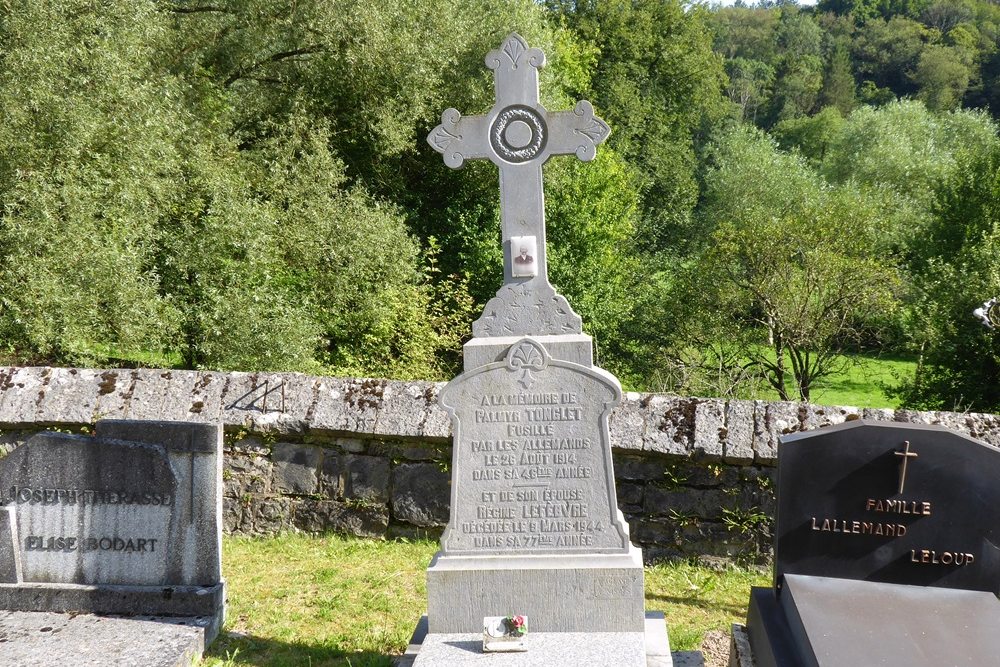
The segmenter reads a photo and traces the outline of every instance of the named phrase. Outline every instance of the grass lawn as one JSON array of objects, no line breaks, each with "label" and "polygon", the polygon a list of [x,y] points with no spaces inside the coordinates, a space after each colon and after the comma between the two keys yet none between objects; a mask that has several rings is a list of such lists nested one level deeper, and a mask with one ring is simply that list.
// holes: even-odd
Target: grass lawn
[{"label": "grass lawn", "polygon": [[[329,536],[288,535],[271,539],[224,538],[224,571],[228,587],[228,613],[223,632],[206,654],[201,667],[279,667],[389,667],[392,655],[401,653],[427,603],[424,572],[439,544],[431,541],[378,541]],[[728,630],[730,623],[744,621],[750,585],[767,585],[769,574],[735,570],[721,572],[685,564],[668,564],[646,568],[646,607],[666,613],[673,650],[696,650],[707,630]]]},{"label": "grass lawn", "polygon": [[[858,354],[860,355],[842,355],[837,359],[840,365],[837,373],[821,379],[813,386],[809,401],[814,404],[880,408],[895,408],[899,406],[896,400],[888,397],[882,389],[882,385],[896,385],[904,378],[912,377],[916,368],[916,361],[895,357],[886,357]],[[778,393],[772,390],[766,390],[758,398],[765,400],[778,400]],[[797,397],[793,382],[786,382],[791,397]]]}]

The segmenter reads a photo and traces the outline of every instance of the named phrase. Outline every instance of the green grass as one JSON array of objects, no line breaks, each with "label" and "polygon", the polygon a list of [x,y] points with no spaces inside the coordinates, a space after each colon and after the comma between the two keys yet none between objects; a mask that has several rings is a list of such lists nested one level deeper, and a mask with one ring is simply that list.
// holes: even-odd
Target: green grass
[{"label": "green grass", "polygon": [[[896,385],[904,378],[912,377],[916,367],[916,361],[897,357],[887,357],[858,354],[837,356],[838,372],[816,382],[811,391],[809,402],[822,405],[835,405],[878,408],[899,408],[898,401],[887,396],[883,390],[883,385]],[[778,395],[776,391],[769,389],[760,393],[759,398],[765,400],[778,400]],[[786,385],[790,396],[794,399],[798,396],[793,383],[788,381]]]},{"label": "green grass", "polygon": [[[268,539],[229,537],[224,539],[224,571],[228,588],[228,608],[225,628],[204,658],[201,667],[389,667],[392,656],[402,653],[416,623],[426,607],[425,569],[439,545],[431,541],[385,541],[291,535]],[[665,612],[674,650],[695,650],[708,630],[728,630],[730,624],[744,620],[750,585],[767,585],[767,575],[739,570],[722,572],[685,564],[663,564],[646,569],[646,608]]]}]

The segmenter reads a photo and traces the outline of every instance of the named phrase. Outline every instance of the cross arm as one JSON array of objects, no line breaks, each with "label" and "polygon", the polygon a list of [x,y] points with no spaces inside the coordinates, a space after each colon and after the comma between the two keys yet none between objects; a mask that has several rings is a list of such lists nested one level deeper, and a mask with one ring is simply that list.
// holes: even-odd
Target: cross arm
[{"label": "cross arm", "polygon": [[552,155],[567,154],[574,154],[582,161],[592,161],[596,156],[596,146],[603,142],[610,134],[610,128],[603,120],[595,115],[593,107],[590,102],[584,100],[577,103],[573,111],[548,112],[548,123],[550,135],[547,152]]},{"label": "cross arm", "polygon": [[449,108],[442,113],[442,122],[428,135],[427,140],[433,149],[443,154],[445,164],[452,168],[460,168],[466,159],[489,158],[489,151],[487,117],[481,115],[463,116],[455,108]]}]

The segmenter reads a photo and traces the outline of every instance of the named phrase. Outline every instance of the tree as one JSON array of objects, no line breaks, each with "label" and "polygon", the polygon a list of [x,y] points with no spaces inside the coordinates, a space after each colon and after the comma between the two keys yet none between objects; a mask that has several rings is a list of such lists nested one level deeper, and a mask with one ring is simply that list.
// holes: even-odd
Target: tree
[{"label": "tree", "polygon": [[[0,28],[4,67],[0,73],[0,103],[5,119],[0,135],[4,158],[0,164],[0,340],[12,359],[58,363],[142,362],[200,368],[325,371],[436,377],[460,341],[452,316],[463,312],[462,280],[431,282],[399,210],[347,181],[344,166],[333,149],[334,126],[313,114],[300,97],[262,94],[257,86],[276,90],[293,78],[286,67],[320,51],[304,42],[315,13],[307,3],[254,3],[164,7],[145,0],[123,0],[97,4],[76,0],[55,0],[49,3],[11,2]],[[455,287],[456,300],[440,299],[439,288]],[[285,18],[282,31],[260,17]],[[443,312],[437,304],[455,302],[454,312]]]},{"label": "tree", "polygon": [[926,259],[917,275],[918,298],[912,311],[913,347],[920,355],[916,376],[903,382],[894,390],[906,406],[919,409],[973,410],[991,412],[1000,409],[1000,341],[995,330],[987,330],[972,314],[972,310],[989,298],[1000,295],[1000,143],[995,134],[988,143],[972,144],[959,158],[959,166],[939,188],[935,220],[930,230]]},{"label": "tree", "polygon": [[813,166],[819,166],[825,158],[827,152],[834,141],[838,139],[846,120],[835,106],[828,106],[813,116],[796,118],[779,122],[772,130],[772,134],[783,150],[797,149]]},{"label": "tree", "polygon": [[785,401],[792,396],[786,383],[793,381],[797,398],[809,401],[815,381],[834,370],[836,354],[875,334],[870,327],[893,311],[898,277],[889,259],[878,254],[875,237],[884,212],[876,192],[868,192],[848,186],[829,188],[798,156],[782,153],[770,138],[757,130],[738,128],[720,138],[707,179],[704,215],[717,221],[711,244],[693,266],[677,301],[716,321],[715,338],[733,341],[746,365],[764,377]]},{"label": "tree", "polygon": [[925,238],[937,189],[956,169],[956,156],[965,145],[983,145],[995,131],[982,114],[963,112],[941,115],[932,113],[919,101],[903,101],[878,108],[862,107],[854,111],[829,145],[819,170],[831,183],[844,184],[851,182],[881,190],[885,198],[893,202],[893,213],[885,221],[880,243],[897,248],[911,258]]},{"label": "tree", "polygon": [[845,116],[850,113],[857,104],[856,95],[856,83],[854,78],[848,45],[846,39],[840,39],[835,42],[829,55],[824,77],[823,86],[820,96],[820,104],[825,107],[834,106]]},{"label": "tree", "polygon": [[948,111],[958,107],[968,87],[973,73],[971,64],[959,48],[939,45],[930,45],[921,54],[913,77],[919,87],[918,98],[924,102],[931,111]]},{"label": "tree", "polygon": [[890,20],[874,19],[864,24],[853,44],[853,54],[860,78],[870,80],[877,88],[888,88],[897,96],[911,95],[917,91],[911,78],[923,49],[934,36],[932,32],[916,21],[900,16],[894,16]]},{"label": "tree", "polygon": [[777,69],[771,123],[781,119],[792,118],[810,113],[816,105],[823,82],[821,45],[822,41],[821,29],[808,13],[800,11],[797,7],[783,8],[777,36],[783,54]]},{"label": "tree", "polygon": [[698,197],[695,145],[700,132],[727,111],[722,93],[725,79],[721,57],[711,51],[711,36],[706,26],[707,12],[703,7],[686,5],[678,0],[588,0],[583,2],[555,1],[547,3],[554,13],[599,53],[589,90],[579,91],[594,102],[613,129],[609,143],[637,171],[641,191],[641,248],[650,252],[681,252],[694,237],[691,214]]},{"label": "tree", "polygon": [[758,110],[769,101],[775,74],[772,67],[763,62],[741,58],[736,58],[726,61],[726,70],[729,77],[729,84],[727,88],[727,93],[730,99],[740,109],[740,119],[756,123]]},{"label": "tree", "polygon": [[147,349],[154,357],[168,346],[177,329],[170,304],[158,293],[157,275],[149,270],[155,250],[151,242],[156,216],[168,214],[174,199],[182,159],[176,146],[187,116],[181,103],[184,88],[156,68],[163,25],[152,5],[121,0],[94,7],[85,2],[8,3],[0,27],[3,66],[0,70],[0,191],[0,347],[14,360],[78,363]]}]

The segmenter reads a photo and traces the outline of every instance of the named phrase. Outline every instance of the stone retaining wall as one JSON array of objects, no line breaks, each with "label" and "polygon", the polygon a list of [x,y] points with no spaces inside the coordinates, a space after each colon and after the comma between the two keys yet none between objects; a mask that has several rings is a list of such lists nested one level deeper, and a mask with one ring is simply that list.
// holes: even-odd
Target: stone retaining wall
[{"label": "stone retaining wall", "polygon": [[[222,421],[226,431],[224,528],[230,533],[271,534],[286,530],[337,531],[370,536],[437,536],[448,518],[451,423],[435,401],[442,384],[278,374],[0,367],[0,454],[9,451],[39,429],[87,430],[98,418]],[[643,547],[646,558],[683,557],[766,560],[770,550],[777,436],[857,419],[941,424],[1000,446],[1000,417],[993,415],[815,406],[807,404],[689,398],[629,393],[624,404],[613,413],[610,426],[620,506],[630,524],[633,542]]]}]

